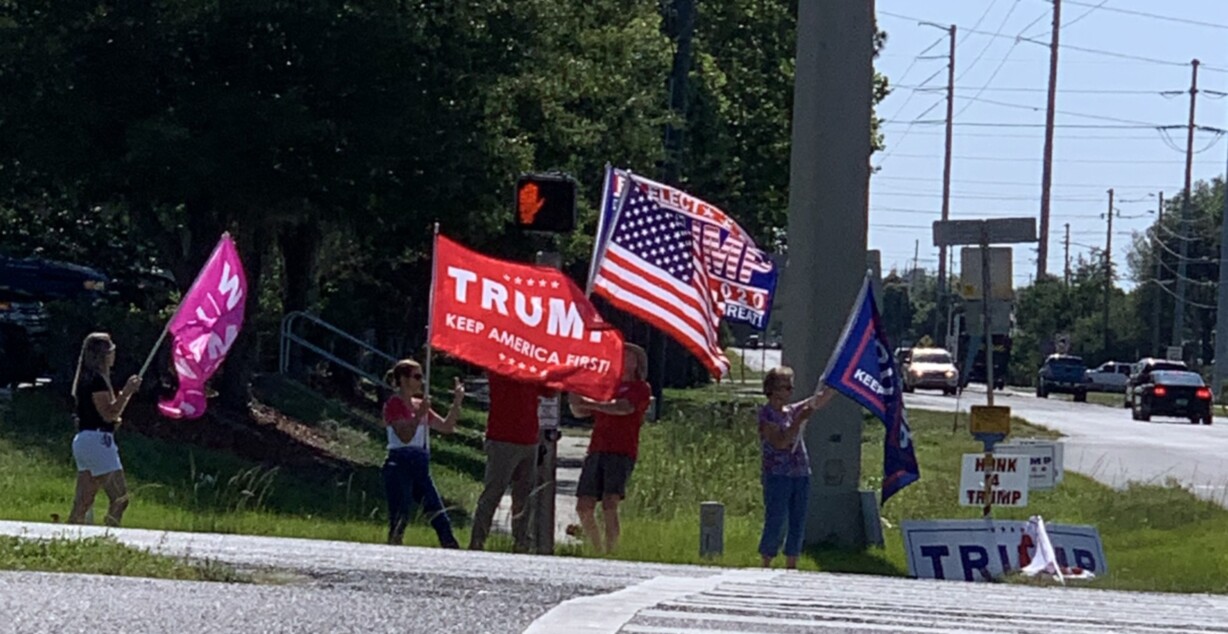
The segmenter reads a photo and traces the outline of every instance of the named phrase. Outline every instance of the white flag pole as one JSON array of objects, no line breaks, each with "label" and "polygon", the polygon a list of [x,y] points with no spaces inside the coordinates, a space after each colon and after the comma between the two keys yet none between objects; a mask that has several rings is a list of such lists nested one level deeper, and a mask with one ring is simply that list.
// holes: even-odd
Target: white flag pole
[{"label": "white flag pole", "polygon": [[586,297],[590,297],[595,283],[597,272],[605,256],[609,240],[604,235],[606,229],[613,230],[616,226],[633,186],[633,173],[630,169],[624,172],[625,185],[620,194],[614,213],[609,222],[608,227],[605,222],[604,205],[608,196],[609,188],[615,184],[618,170],[610,168],[607,172],[607,181],[603,190],[602,206],[595,238],[594,252],[590,267],[585,293]]},{"label": "white flag pole", "polygon": [[428,313],[427,336],[423,368],[424,372],[424,395],[429,398],[432,360],[431,331],[435,307],[434,302],[436,279],[438,236],[439,238],[439,223],[435,222],[433,228],[432,252],[431,265],[431,280],[428,295]]},{"label": "white flag pole", "polygon": [[[439,233],[439,222],[434,222],[433,229],[431,265],[431,279],[428,294],[428,313],[427,336],[423,366],[423,399],[430,399],[431,373],[433,350],[431,343],[431,326],[433,322],[437,259],[437,252]],[[430,429],[429,422],[433,412],[428,409],[426,416],[426,431],[425,446],[429,451],[430,441]]]}]

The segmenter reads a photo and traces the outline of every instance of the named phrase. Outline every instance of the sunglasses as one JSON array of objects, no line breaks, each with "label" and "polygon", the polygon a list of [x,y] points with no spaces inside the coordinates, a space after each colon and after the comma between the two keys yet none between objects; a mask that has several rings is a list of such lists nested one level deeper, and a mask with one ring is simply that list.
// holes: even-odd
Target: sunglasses
[{"label": "sunglasses", "polygon": [[423,374],[419,373],[415,373],[407,376],[412,379],[421,381],[423,378]]}]

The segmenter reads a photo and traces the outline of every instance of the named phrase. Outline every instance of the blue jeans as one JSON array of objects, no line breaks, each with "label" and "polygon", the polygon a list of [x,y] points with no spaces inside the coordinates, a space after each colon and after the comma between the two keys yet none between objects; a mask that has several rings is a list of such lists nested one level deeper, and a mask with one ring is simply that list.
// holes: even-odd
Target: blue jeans
[{"label": "blue jeans", "polygon": [[389,510],[389,531],[388,540],[390,544],[402,544],[405,530],[409,522],[415,504],[420,505],[436,532],[442,546],[452,548],[458,547],[444,506],[431,477],[429,469],[429,453],[420,449],[404,448],[390,451],[382,470]]},{"label": "blue jeans", "polygon": [[[784,554],[789,557],[800,556],[803,540],[810,485],[810,476],[795,477],[778,475],[764,474],[762,478],[764,491],[765,513],[763,534],[759,546],[759,553],[765,557],[775,557],[780,550],[783,536],[784,540]],[[787,526],[787,538],[783,535]]]}]

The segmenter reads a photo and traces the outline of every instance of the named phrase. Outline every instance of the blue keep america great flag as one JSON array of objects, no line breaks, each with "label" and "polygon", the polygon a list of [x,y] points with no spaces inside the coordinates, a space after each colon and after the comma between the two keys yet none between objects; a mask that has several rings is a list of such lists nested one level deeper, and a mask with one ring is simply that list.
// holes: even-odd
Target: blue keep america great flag
[{"label": "blue keep america great flag", "polygon": [[[620,197],[628,180],[641,185],[645,196],[663,210],[677,215],[682,219],[691,238],[699,247],[712,291],[718,295],[723,311],[721,316],[725,321],[748,324],[759,330],[765,330],[768,326],[772,301],[777,283],[777,269],[769,254],[759,249],[747,232],[719,208],[680,190],[622,170],[607,168],[602,204],[602,215],[599,227],[603,233],[608,233],[614,222]],[[598,235],[599,243],[608,236]]]},{"label": "blue keep america great flag", "polygon": [[867,275],[842,334],[823,374],[822,382],[863,406],[884,423],[886,430],[884,445],[884,469],[881,498],[882,504],[904,487],[919,479],[920,475],[903,401],[901,379],[888,343]]}]

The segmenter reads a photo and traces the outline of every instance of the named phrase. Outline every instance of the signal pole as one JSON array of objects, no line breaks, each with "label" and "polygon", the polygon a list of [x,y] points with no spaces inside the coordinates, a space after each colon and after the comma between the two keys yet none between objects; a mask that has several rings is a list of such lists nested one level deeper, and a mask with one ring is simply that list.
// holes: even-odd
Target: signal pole
[{"label": "signal pole", "polygon": [[1050,193],[1052,182],[1052,162],[1059,45],[1061,22],[1061,0],[1053,0],[1053,14],[1050,50],[1050,60],[1042,173],[1042,187],[1039,226],[1039,238],[1036,280],[1047,273],[1047,258],[1050,212]]},{"label": "signal pole", "polygon": [[[949,54],[945,133],[945,146],[943,180],[943,193],[941,215],[941,221],[949,220],[950,201],[950,187],[952,164],[953,132],[953,113],[955,70],[956,26],[951,24],[948,29],[949,39]],[[937,287],[937,315],[942,315],[949,300],[947,289],[948,274],[946,265],[947,247],[940,245]],[[945,346],[945,328],[936,328],[938,346]]]},{"label": "signal pole", "polygon": [[1186,300],[1186,285],[1187,261],[1189,237],[1187,233],[1190,222],[1190,208],[1196,101],[1198,91],[1197,84],[1199,60],[1195,59],[1191,61],[1192,69],[1192,80],[1190,90],[1190,98],[1184,185],[1181,220],[1180,258],[1178,262],[1176,285],[1176,301],[1172,333],[1171,345],[1182,346],[1184,357],[1184,323]]},{"label": "signal pole", "polygon": [[1103,319],[1102,323],[1103,333],[1103,348],[1106,361],[1110,345],[1109,322],[1110,305],[1112,281],[1113,281],[1111,252],[1112,244],[1112,230],[1114,207],[1114,191],[1111,187],[1107,192],[1108,196],[1107,223],[1105,258],[1105,269]]}]

